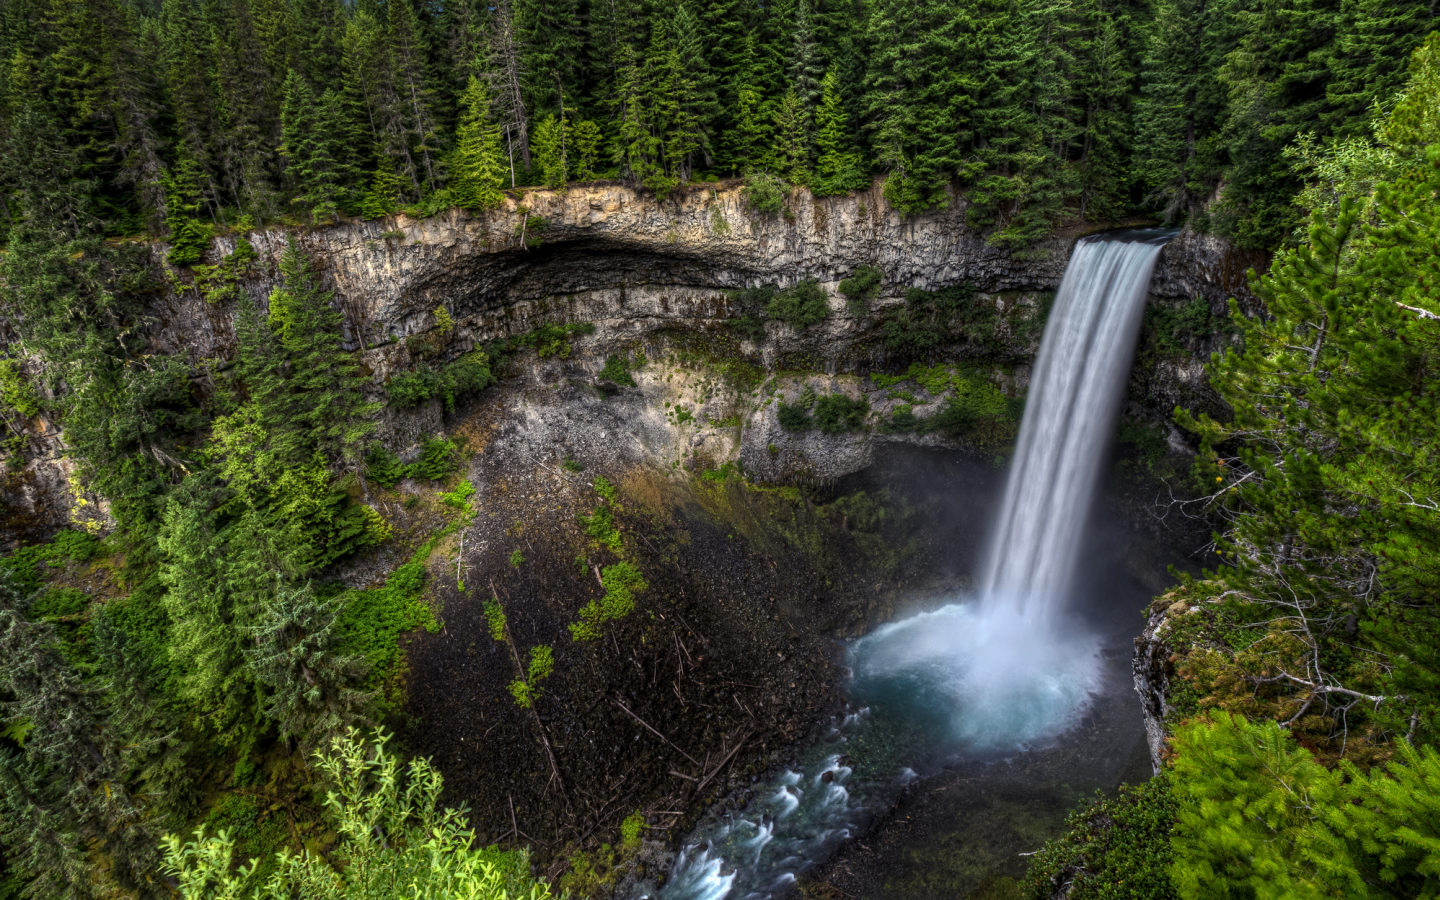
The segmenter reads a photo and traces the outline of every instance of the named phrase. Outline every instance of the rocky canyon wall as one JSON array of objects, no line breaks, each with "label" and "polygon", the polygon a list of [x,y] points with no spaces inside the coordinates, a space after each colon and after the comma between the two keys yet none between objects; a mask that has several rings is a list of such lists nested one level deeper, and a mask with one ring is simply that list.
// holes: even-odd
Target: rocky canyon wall
[{"label": "rocky canyon wall", "polygon": [[[1034,304],[1057,288],[1073,245],[1087,230],[1066,228],[1020,253],[993,247],[964,224],[965,202],[957,195],[946,209],[906,218],[891,209],[878,191],[817,200],[801,189],[788,196],[783,211],[767,217],[749,207],[739,181],[692,187],[664,200],[615,183],[522,192],[494,212],[474,216],[456,209],[420,221],[403,216],[298,231],[262,230],[245,235],[260,257],[244,269],[238,287],[261,305],[279,283],[278,257],[291,238],[307,250],[344,313],[347,339],[370,367],[377,398],[390,376],[425,361],[438,363],[485,343],[549,323],[590,322],[597,327],[568,362],[534,362],[525,374],[536,385],[594,375],[608,353],[675,335],[729,335],[723,323],[734,314],[728,289],[817,279],[827,290],[831,316],[800,331],[772,320],[763,342],[740,342],[737,351],[766,370],[808,371],[817,388],[868,396],[878,415],[894,406],[859,377],[892,364],[880,339],[882,321],[912,287],[932,289],[969,282],[1002,312]],[[658,369],[638,375],[642,392],[668,437],[657,442],[656,458],[738,459],[759,478],[836,477],[867,464],[877,441],[944,442],[935,436],[791,434],[779,428],[769,403],[744,404],[712,392],[693,411],[696,423],[742,420],[740,427],[684,429],[662,421],[664,405],[695,394],[693,380],[662,378]],[[1171,307],[1200,299],[1219,315],[1231,295],[1253,308],[1243,273],[1266,259],[1236,251],[1218,238],[1182,232],[1163,252],[1152,288],[1152,303]],[[43,421],[25,462],[0,491],[11,545],[99,509],[92,500],[76,505],[63,443]],[[154,351],[225,362],[235,353],[236,300],[208,298],[189,272],[171,270],[167,289],[153,301],[146,332]],[[1132,387],[1132,400],[1162,412],[1203,393],[1203,359],[1212,347],[1197,346],[1149,364],[1143,383]],[[381,433],[397,450],[442,426],[438,400],[414,413],[388,416]],[[882,290],[865,315],[851,315],[837,289],[839,281],[866,264],[884,272]],[[1010,393],[1023,389],[1038,332],[1005,335],[1008,370],[994,375]],[[239,234],[216,238],[204,262],[218,264],[236,247]],[[434,335],[440,309],[455,322],[443,342],[419,340]],[[796,392],[804,379],[792,379],[779,388]],[[154,248],[158,267],[167,248]]]}]

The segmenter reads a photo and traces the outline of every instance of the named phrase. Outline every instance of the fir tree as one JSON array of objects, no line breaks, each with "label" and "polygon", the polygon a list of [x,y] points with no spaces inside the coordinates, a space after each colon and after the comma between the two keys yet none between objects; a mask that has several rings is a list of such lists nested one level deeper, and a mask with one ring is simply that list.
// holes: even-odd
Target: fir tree
[{"label": "fir tree", "polygon": [[265,713],[275,722],[283,739],[299,738],[299,748],[307,756],[316,749],[329,746],[333,739],[370,724],[364,710],[371,697],[354,688],[365,678],[368,667],[362,657],[344,657],[337,654],[335,629],[337,610],[334,602],[317,599],[309,585],[299,588],[279,587],[259,611],[254,625],[247,629],[254,643],[246,652],[257,681],[269,690]]},{"label": "fir tree", "polygon": [[603,135],[598,125],[592,120],[583,120],[576,125],[573,138],[575,150],[575,177],[580,180],[593,180],[599,177],[596,170],[600,157]]},{"label": "fir tree", "polygon": [[292,68],[287,78],[282,109],[282,137],[281,152],[287,157],[287,173],[294,179],[298,193],[293,202],[308,210],[315,224],[333,219],[338,213],[340,185],[339,162],[336,158],[336,140],[338,136],[334,116],[338,106],[338,96],[328,91],[323,101],[318,101],[304,78]]},{"label": "fir tree", "polygon": [[534,122],[548,115],[562,116],[567,108],[573,109],[579,100],[584,55],[580,29],[581,18],[578,0],[513,0],[512,11],[517,44],[523,48],[518,66],[522,73],[525,107]]},{"label": "fir tree", "polygon": [[[157,859],[155,837],[142,822],[139,808],[120,779],[114,751],[105,744],[99,698],[61,654],[53,624],[27,621],[23,601],[12,583],[0,585],[0,686],[11,699],[0,704],[5,723],[27,725],[23,764],[8,754],[0,762],[0,791],[8,811],[3,826],[7,846],[17,849],[16,867],[31,880],[25,893],[34,898],[89,897],[96,888],[144,890]],[[89,845],[108,859],[109,867],[102,868],[81,849]]]},{"label": "fir tree", "polygon": [[818,156],[811,190],[818,196],[841,194],[862,190],[870,186],[871,180],[861,155],[852,151],[852,137],[841,97],[835,68],[832,66],[822,81],[822,100],[816,118],[817,130],[815,142]]},{"label": "fir tree", "polygon": [[462,109],[457,132],[456,150],[451,164],[452,186],[458,205],[473,210],[488,210],[499,206],[503,200],[501,189],[505,180],[505,163],[501,143],[500,126],[490,115],[490,97],[483,82],[472,75],[462,98]]},{"label": "fir tree", "polygon": [[787,82],[799,101],[807,136],[813,131],[815,110],[822,98],[822,81],[825,71],[817,44],[812,21],[810,0],[797,0],[793,30],[793,42],[787,68]]},{"label": "fir tree", "polygon": [[563,117],[557,120],[554,115],[548,115],[535,128],[533,139],[533,152],[540,169],[545,185],[554,189],[563,188],[568,180],[569,166],[567,155],[567,140],[569,129],[568,123]]},{"label": "fir tree", "polygon": [[795,90],[791,88],[776,107],[774,123],[774,144],[770,157],[775,173],[795,184],[806,184],[809,179],[809,150],[807,146],[805,116],[802,102]]}]

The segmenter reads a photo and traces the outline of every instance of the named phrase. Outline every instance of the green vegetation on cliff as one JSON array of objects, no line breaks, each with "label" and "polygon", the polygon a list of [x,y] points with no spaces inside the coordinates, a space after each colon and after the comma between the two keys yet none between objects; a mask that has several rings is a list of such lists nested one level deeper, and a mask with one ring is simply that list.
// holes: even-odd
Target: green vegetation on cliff
[{"label": "green vegetation on cliff", "polygon": [[[1177,411],[1177,420],[1203,440],[1193,475],[1199,499],[1186,505],[1218,517],[1221,568],[1186,580],[1154,606],[1167,615],[1160,634],[1174,666],[1169,781],[1177,803],[1171,828],[1154,830],[1147,853],[1155,865],[1169,857],[1170,886],[1180,898],[1432,897],[1440,884],[1440,618],[1440,540],[1437,406],[1440,402],[1440,261],[1440,140],[1440,35],[1432,35],[1414,55],[1410,81],[1377,124],[1374,138],[1354,137],[1322,161],[1331,193],[1316,191],[1305,242],[1279,254],[1269,274],[1255,282],[1265,314],[1250,319],[1231,309],[1243,343],[1214,358],[1212,382],[1233,413],[1226,421]],[[1088,860],[1081,896],[1150,897],[1125,864],[1133,849],[1095,850],[1081,836],[1108,807],[1100,805],[1063,844],[1046,851],[1032,878],[1033,897],[1050,897],[1077,860]]]}]

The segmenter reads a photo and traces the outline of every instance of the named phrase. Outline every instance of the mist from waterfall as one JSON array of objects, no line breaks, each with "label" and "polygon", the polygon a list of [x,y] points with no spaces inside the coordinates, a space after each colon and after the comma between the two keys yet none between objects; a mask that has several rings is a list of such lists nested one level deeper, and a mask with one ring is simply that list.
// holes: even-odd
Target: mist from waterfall
[{"label": "mist from waterfall", "polygon": [[1069,592],[1104,456],[1123,394],[1153,267],[1172,231],[1132,230],[1086,238],[1077,244],[1055,299],[1032,376],[1015,457],[975,594],[881,627],[850,645],[852,714],[835,723],[827,740],[810,750],[800,766],[753,788],[755,803],[716,806],[689,836],[660,895],[663,900],[764,900],[783,890],[892,803],[900,788],[915,777],[914,768],[943,757],[1004,755],[1043,744],[1075,726],[1101,681],[1099,641],[1069,609]]}]

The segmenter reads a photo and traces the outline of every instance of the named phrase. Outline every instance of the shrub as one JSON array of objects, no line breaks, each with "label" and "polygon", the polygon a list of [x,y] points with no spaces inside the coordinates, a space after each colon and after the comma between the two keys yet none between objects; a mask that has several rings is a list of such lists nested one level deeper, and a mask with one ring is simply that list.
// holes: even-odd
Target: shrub
[{"label": "shrub", "polygon": [[867,398],[852,399],[842,394],[832,394],[819,399],[815,408],[814,422],[823,433],[834,434],[846,431],[863,429],[869,409],[869,404]]},{"label": "shrub", "polygon": [[468,505],[466,501],[476,493],[475,486],[466,478],[460,482],[453,491],[440,493],[439,497],[443,503],[457,509],[465,509]]},{"label": "shrub", "polygon": [[754,210],[766,216],[773,216],[781,212],[784,207],[785,183],[777,177],[763,172],[754,172],[746,175],[742,196],[745,202]]},{"label": "shrub", "polygon": [[596,508],[591,516],[578,516],[587,535],[612,551],[619,552],[622,546],[621,537],[613,522],[613,512],[608,505],[603,504]]},{"label": "shrub", "polygon": [[406,467],[406,476],[411,477],[423,478],[433,481],[442,480],[458,467],[458,447],[453,441],[430,437],[425,437],[422,442],[421,453],[416,462]]},{"label": "shrub", "polygon": [[906,305],[884,323],[885,347],[898,354],[919,355],[931,352],[951,339],[957,325],[965,337],[979,343],[989,343],[994,336],[999,315],[990,304],[976,304],[976,286],[968,283],[933,291],[911,288],[905,293]]},{"label": "shrub", "polygon": [[387,489],[392,487],[405,477],[405,467],[398,456],[392,453],[382,446],[377,444],[372,447],[365,457],[366,472],[372,481]]},{"label": "shrub", "polygon": [[167,262],[174,267],[185,267],[199,262],[208,247],[211,237],[209,229],[197,221],[186,218],[172,234],[172,246],[167,256]]},{"label": "shrub", "polygon": [[777,405],[777,416],[779,423],[783,429],[791,431],[802,431],[810,429],[813,424],[809,414],[809,406],[799,404],[789,404],[782,402]]},{"label": "shrub", "polygon": [[532,707],[534,702],[542,693],[539,684],[553,673],[554,666],[553,651],[549,646],[542,645],[531,648],[528,667],[524,678],[517,678],[509,687],[510,692],[518,705],[527,709]]},{"label": "shrub", "polygon": [[1172,858],[1170,834],[1178,808],[1166,774],[1139,785],[1122,785],[1117,797],[1097,799],[1093,804],[1068,816],[1065,836],[1046,845],[1035,857],[1021,887],[1027,900],[1047,900],[1060,893],[1075,900],[1168,900],[1174,896],[1168,871]]},{"label": "shrub", "polygon": [[770,300],[766,307],[767,314],[772,318],[783,320],[797,331],[824,320],[829,314],[828,297],[816,278],[807,279],[792,287],[778,293]]},{"label": "shrub", "polygon": [[611,355],[607,357],[605,364],[598,375],[599,379],[612,382],[618,385],[634,387],[636,383],[631,373],[633,369],[640,368],[632,362],[628,355]]},{"label": "shrub", "polygon": [[592,600],[580,610],[581,621],[570,625],[573,640],[580,642],[598,639],[604,624],[627,616],[635,607],[635,594],[642,592],[649,586],[639,569],[629,562],[621,562],[605,567],[602,571],[601,579],[605,594],[598,600]]},{"label": "shrub", "polygon": [[860,266],[847,278],[839,282],[839,290],[847,299],[847,310],[857,318],[864,316],[868,310],[869,303],[878,296],[883,274],[881,269],[871,266]]},{"label": "shrub", "polygon": [[517,548],[509,555],[509,562],[512,567],[518,569],[525,561],[522,552]]},{"label": "shrub", "polygon": [[443,399],[447,412],[453,412],[457,400],[478,393],[495,382],[487,354],[479,350],[463,355],[437,372],[423,363],[414,373],[401,373],[392,377],[386,389],[390,404],[400,409],[410,409],[436,398]]}]

